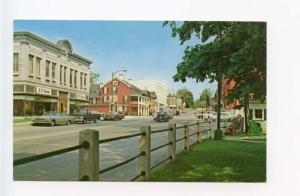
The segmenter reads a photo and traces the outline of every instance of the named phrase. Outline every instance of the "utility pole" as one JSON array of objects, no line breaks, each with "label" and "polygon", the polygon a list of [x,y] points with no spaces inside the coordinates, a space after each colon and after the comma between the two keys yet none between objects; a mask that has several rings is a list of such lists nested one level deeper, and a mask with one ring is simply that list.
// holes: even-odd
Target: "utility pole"
[{"label": "utility pole", "polygon": [[221,100],[222,84],[222,79],[223,78],[219,77],[218,81],[218,85],[217,102],[217,130],[215,131],[214,138],[216,140],[221,140],[222,138],[222,133],[220,125],[221,124],[220,120],[221,120],[220,116],[221,112],[220,114],[221,108]]}]

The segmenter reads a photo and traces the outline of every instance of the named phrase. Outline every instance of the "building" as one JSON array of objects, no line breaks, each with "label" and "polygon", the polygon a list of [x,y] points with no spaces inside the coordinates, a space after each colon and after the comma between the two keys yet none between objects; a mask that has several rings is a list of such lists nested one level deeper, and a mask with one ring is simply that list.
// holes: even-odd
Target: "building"
[{"label": "building", "polygon": [[15,32],[14,35],[13,58],[13,97],[14,103],[13,109],[14,115],[40,115],[46,111],[56,111],[68,113],[73,112],[74,109],[82,105],[88,104],[90,69],[91,61],[75,53],[69,40],[60,40],[55,44],[29,32]]},{"label": "building", "polygon": [[167,107],[173,109],[183,109],[182,102],[181,98],[176,95],[175,93],[173,94],[170,93],[167,97]]},{"label": "building", "polygon": [[160,107],[166,107],[167,105],[167,97],[169,93],[168,87],[166,83],[160,80],[150,79],[147,79],[143,80],[130,80],[128,81],[129,83],[134,85],[141,89],[149,91],[155,92],[157,97],[157,103],[156,110],[157,112]]},{"label": "building", "polygon": [[226,80],[228,79],[223,79],[222,82],[222,89],[221,96],[222,94],[221,98],[222,108],[227,109],[225,110],[230,110],[235,109],[236,106],[239,105],[239,101],[235,99],[236,100],[234,100],[230,103],[229,104],[226,100],[230,90],[233,89],[236,83],[236,82],[232,80],[230,81]]},{"label": "building", "polygon": [[101,113],[122,111],[127,115],[142,116],[149,115],[150,113],[151,104],[153,104],[153,100],[149,101],[154,98],[154,95],[148,91],[143,90],[119,78],[115,78],[102,86],[100,90],[100,96],[97,97],[95,104],[90,104],[90,108],[93,110]]}]

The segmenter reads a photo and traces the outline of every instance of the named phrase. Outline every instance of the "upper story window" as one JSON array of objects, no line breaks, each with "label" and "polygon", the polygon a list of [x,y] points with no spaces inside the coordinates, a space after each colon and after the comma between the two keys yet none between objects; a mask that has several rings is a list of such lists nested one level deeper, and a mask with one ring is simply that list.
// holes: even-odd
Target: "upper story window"
[{"label": "upper story window", "polygon": [[118,81],[113,81],[113,85],[115,86],[118,85]]},{"label": "upper story window", "polygon": [[33,55],[29,55],[28,69],[28,74],[33,74],[33,64],[34,56]]},{"label": "upper story window", "polygon": [[70,69],[70,86],[72,86],[73,74],[73,69]]},{"label": "upper story window", "polygon": [[77,87],[77,72],[79,72],[75,70],[74,73],[74,86]]},{"label": "upper story window", "polygon": [[64,78],[63,81],[64,79],[64,84],[66,84],[66,77],[67,67],[65,65],[64,70]]},{"label": "upper story window", "polygon": [[19,54],[18,53],[14,53],[13,56],[13,72],[19,72]]},{"label": "upper story window", "polygon": [[128,96],[124,96],[124,103],[128,103]]},{"label": "upper story window", "polygon": [[52,63],[52,79],[55,79],[55,73],[56,63]]},{"label": "upper story window", "polygon": [[87,74],[84,74],[84,85],[86,88],[86,82]]},{"label": "upper story window", "polygon": [[41,62],[41,58],[37,57],[36,58],[36,68],[35,73],[36,71],[36,76],[40,76],[40,70]]},{"label": "upper story window", "polygon": [[112,93],[115,94],[117,93],[117,88],[118,87],[114,86],[112,88]]},{"label": "upper story window", "polygon": [[46,60],[45,74],[46,77],[49,77],[50,67],[50,61]]},{"label": "upper story window", "polygon": [[109,93],[108,92],[108,88],[106,87],[104,87],[103,92],[105,94]]}]

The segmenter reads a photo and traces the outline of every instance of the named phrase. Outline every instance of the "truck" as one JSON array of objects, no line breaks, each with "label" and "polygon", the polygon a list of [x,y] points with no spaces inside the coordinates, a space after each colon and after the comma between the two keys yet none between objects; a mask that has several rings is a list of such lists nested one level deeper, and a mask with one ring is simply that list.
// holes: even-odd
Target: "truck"
[{"label": "truck", "polygon": [[83,123],[83,124],[89,121],[94,121],[92,122],[96,123],[98,119],[99,121],[101,118],[101,114],[94,113],[90,110],[88,109],[82,108],[77,110],[73,113],[69,115],[72,116],[74,116],[74,122],[77,123]]}]

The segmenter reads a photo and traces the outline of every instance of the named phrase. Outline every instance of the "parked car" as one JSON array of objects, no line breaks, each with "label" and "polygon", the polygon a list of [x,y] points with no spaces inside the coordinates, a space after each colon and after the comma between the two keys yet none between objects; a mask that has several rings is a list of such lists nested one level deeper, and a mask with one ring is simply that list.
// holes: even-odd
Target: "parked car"
[{"label": "parked car", "polygon": [[61,124],[68,125],[74,122],[74,118],[73,116],[69,116],[63,113],[54,111],[47,111],[49,112],[45,112],[42,116],[33,116],[32,119],[33,124],[48,124],[52,126],[54,126],[58,124]]},{"label": "parked car", "polygon": [[162,121],[167,122],[171,119],[170,118],[167,112],[158,112],[156,118],[155,117],[156,122],[161,122]]},{"label": "parked car", "polygon": [[74,118],[75,122],[79,122],[84,124],[85,123],[88,121],[94,121],[92,122],[96,123],[98,119],[99,121],[101,117],[101,114],[98,114],[94,113],[88,109],[82,109],[84,108],[80,109],[79,109],[74,112],[75,113],[70,114],[70,116],[74,116]]},{"label": "parked car", "polygon": [[109,112],[105,113],[103,119],[106,120],[120,120],[124,119],[124,115],[123,112],[119,112],[121,111],[114,113],[113,112]]},{"label": "parked car", "polygon": [[[233,119],[232,115],[226,112],[221,112],[220,115],[220,120],[223,121],[231,121]],[[212,115],[211,114],[210,118],[212,121],[216,121],[217,119],[217,113],[216,113]]]}]

